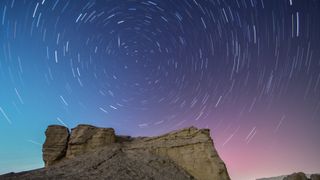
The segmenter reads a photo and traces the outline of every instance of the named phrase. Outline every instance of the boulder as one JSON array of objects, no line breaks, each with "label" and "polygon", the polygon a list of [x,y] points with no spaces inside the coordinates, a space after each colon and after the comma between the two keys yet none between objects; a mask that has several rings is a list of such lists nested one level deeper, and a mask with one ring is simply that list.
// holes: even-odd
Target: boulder
[{"label": "boulder", "polygon": [[110,128],[99,128],[91,125],[87,125],[81,124],[71,130],[71,134],[67,149],[66,158],[73,158],[77,156],[107,145],[115,142],[115,134],[114,129]]},{"label": "boulder", "polygon": [[52,165],[58,162],[63,158],[64,158],[67,150],[67,146],[69,137],[69,133],[68,128],[58,125],[50,125],[45,132],[46,138],[45,143],[44,141],[42,152],[43,150],[43,159],[45,163],[45,167],[51,166]]},{"label": "boulder", "polygon": [[290,175],[289,175],[282,180],[308,180],[307,176],[302,172],[297,172],[299,173],[294,173]]}]

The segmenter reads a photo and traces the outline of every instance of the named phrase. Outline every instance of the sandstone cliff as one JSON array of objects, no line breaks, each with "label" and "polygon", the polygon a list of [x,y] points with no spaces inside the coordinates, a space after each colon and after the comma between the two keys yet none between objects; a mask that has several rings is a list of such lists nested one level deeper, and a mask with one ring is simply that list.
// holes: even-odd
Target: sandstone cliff
[{"label": "sandstone cliff", "polygon": [[43,146],[43,157],[46,167],[41,169],[17,174],[13,173],[2,176],[0,179],[95,179],[158,179],[177,180],[182,179],[215,180],[229,180],[228,172],[223,162],[215,149],[208,129],[199,129],[192,127],[173,132],[156,137],[134,138],[127,136],[117,136],[112,128],[100,128],[88,125],[80,125],[72,129],[70,133],[66,127],[54,125],[49,127],[46,131],[46,140]]}]

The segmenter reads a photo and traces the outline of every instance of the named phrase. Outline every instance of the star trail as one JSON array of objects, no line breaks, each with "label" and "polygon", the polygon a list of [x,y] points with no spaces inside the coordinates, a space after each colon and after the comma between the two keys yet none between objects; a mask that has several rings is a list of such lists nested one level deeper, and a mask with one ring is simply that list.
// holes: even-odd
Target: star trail
[{"label": "star trail", "polygon": [[70,127],[83,123],[115,128],[118,133],[138,136],[155,135],[192,125],[210,129],[216,147],[226,164],[232,179],[252,179],[260,177],[287,174],[293,171],[304,171],[308,173],[320,171],[320,37],[320,1],[316,0],[103,0],[1,0],[0,7],[0,173],[23,170],[42,167],[41,146],[44,140],[44,130],[50,124],[60,124]]}]

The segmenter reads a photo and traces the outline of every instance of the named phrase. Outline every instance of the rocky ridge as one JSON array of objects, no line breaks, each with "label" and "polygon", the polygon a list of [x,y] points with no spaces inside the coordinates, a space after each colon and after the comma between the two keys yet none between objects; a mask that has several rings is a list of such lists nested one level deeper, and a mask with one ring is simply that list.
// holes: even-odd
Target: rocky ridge
[{"label": "rocky ridge", "polygon": [[266,178],[256,179],[259,180],[320,180],[320,174],[316,174],[306,175],[306,174],[302,172],[297,172],[299,173],[294,173],[289,175],[276,177],[270,178]]},{"label": "rocky ridge", "polygon": [[70,133],[66,127],[55,125],[47,127],[46,134],[46,140],[43,146],[43,157],[45,164],[45,168],[19,173],[12,173],[0,176],[0,179],[95,179],[173,179],[226,180],[230,179],[225,165],[215,149],[208,129],[199,129],[192,127],[172,132],[156,137],[143,137],[133,138],[129,136],[117,136],[112,128],[100,128],[89,125],[79,125],[72,129]]}]

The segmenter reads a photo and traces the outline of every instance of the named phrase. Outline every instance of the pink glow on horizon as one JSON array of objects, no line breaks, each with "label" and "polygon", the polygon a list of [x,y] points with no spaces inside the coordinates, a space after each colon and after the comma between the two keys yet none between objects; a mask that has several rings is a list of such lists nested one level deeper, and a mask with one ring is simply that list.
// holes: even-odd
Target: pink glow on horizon
[{"label": "pink glow on horizon", "polygon": [[[287,127],[284,132],[278,132],[283,134],[280,139],[271,137],[268,131],[259,129],[254,138],[248,143],[245,140],[246,134],[238,132],[227,144],[223,145],[230,134],[225,133],[221,136],[214,136],[212,131],[211,134],[214,140],[215,146],[220,156],[226,165],[230,176],[232,180],[253,180],[265,177],[272,177],[290,174],[294,172],[304,172],[308,174],[320,172],[320,163],[317,149],[309,147],[316,142],[316,137],[314,140],[310,139],[308,141],[308,135],[301,134],[295,130],[299,128],[298,126],[294,127]],[[247,128],[249,133],[250,128]]]}]

